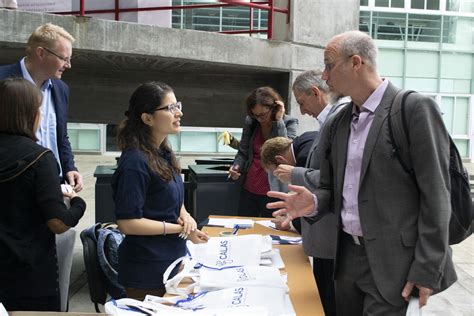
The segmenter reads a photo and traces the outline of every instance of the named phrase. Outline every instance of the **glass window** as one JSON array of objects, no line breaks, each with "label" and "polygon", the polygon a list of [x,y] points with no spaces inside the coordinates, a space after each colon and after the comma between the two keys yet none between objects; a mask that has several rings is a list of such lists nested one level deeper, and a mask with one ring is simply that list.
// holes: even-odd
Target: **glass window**
[{"label": "glass window", "polygon": [[237,7],[233,8],[223,8],[222,29],[225,30],[249,29],[249,10],[245,8]]},{"label": "glass window", "polygon": [[451,11],[458,12],[459,10],[460,1],[458,0],[446,0],[446,9],[447,11]]},{"label": "glass window", "polygon": [[67,130],[71,145],[72,150],[76,151],[95,152],[100,152],[101,148],[101,124],[75,123],[68,123]]},{"label": "glass window", "polygon": [[441,16],[435,15],[429,15],[409,14],[408,21],[408,40],[410,41],[433,42],[437,43],[440,41],[441,27]]},{"label": "glass window", "polygon": [[456,80],[448,79],[441,79],[440,82],[440,92],[449,93],[453,93],[454,91],[454,81]]},{"label": "glass window", "polygon": [[378,7],[389,7],[389,0],[375,0],[375,6]]},{"label": "glass window", "polygon": [[387,79],[393,84],[397,87],[402,88],[403,86],[403,78],[401,77],[395,77],[389,76],[385,76],[386,80]]},{"label": "glass window", "polygon": [[468,135],[469,130],[468,126],[469,110],[469,98],[465,97],[456,97],[456,104],[454,116],[454,124],[452,134],[457,135]]},{"label": "glass window", "polygon": [[405,2],[404,0],[391,0],[391,7],[394,8],[404,8]]},{"label": "glass window", "polygon": [[381,76],[394,76],[403,77],[404,63],[404,54],[403,50],[383,49],[379,49],[379,65],[380,65],[379,69]]},{"label": "glass window", "polygon": [[371,32],[370,25],[370,16],[371,12],[364,11],[360,11],[359,26],[359,30],[368,34],[371,35],[370,30]]},{"label": "glass window", "polygon": [[464,53],[451,53],[443,52],[441,62],[441,78],[458,79],[472,79],[473,70],[472,59],[472,55]]},{"label": "glass window", "polygon": [[215,152],[217,147],[217,140],[215,132],[201,132],[185,131],[181,131],[181,152]]},{"label": "glass window", "polygon": [[[438,52],[417,50],[407,51],[406,77],[431,78],[438,78],[438,70],[439,54]],[[420,65],[424,65],[421,68]]]},{"label": "glass window", "polygon": [[368,0],[361,0],[360,2],[360,6],[368,6]]},{"label": "glass window", "polygon": [[411,8],[414,9],[423,9],[425,8],[424,5],[425,0],[412,0],[411,3]]},{"label": "glass window", "polygon": [[457,49],[461,48],[470,49],[470,50],[474,49],[474,38],[473,34],[474,26],[474,17],[465,17],[449,16],[445,16],[443,23],[443,35],[442,40],[443,44],[452,44],[456,47],[451,47]]},{"label": "glass window", "polygon": [[373,15],[373,30],[375,39],[386,40],[394,40],[399,41],[404,40],[405,26],[406,18],[406,14],[398,13],[374,12]]},{"label": "glass window", "polygon": [[179,144],[179,133],[177,134],[171,134],[167,136],[167,138],[168,142],[172,149],[172,150],[177,152],[180,151]]},{"label": "glass window", "polygon": [[436,93],[438,90],[438,81],[437,79],[417,78],[411,78],[407,77],[405,80],[405,88],[419,91],[425,93],[429,92]]},{"label": "glass window", "polygon": [[458,150],[461,157],[464,158],[468,158],[469,156],[469,141],[464,139],[455,139],[453,140]]},{"label": "glass window", "polygon": [[461,12],[472,13],[474,13],[474,1],[472,0],[461,0],[461,4],[460,9]]},{"label": "glass window", "polygon": [[99,130],[78,130],[78,146],[77,150],[82,151],[100,151],[100,134]]},{"label": "glass window", "polygon": [[454,106],[455,98],[450,96],[449,97],[445,96],[444,95],[441,99],[440,109],[441,109],[443,120],[447,129],[450,134],[452,133],[453,126]]},{"label": "glass window", "polygon": [[439,0],[426,0],[426,9],[429,10],[438,10],[440,9],[440,5]]},{"label": "glass window", "polygon": [[454,88],[453,92],[458,93],[464,93],[468,94],[471,93],[471,80],[454,80]]}]

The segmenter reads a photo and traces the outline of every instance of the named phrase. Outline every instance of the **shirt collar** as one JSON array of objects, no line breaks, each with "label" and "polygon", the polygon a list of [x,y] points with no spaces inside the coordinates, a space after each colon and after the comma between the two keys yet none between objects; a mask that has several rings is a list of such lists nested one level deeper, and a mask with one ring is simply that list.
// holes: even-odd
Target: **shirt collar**
[{"label": "shirt collar", "polygon": [[[25,79],[36,85],[32,77],[28,71],[25,63],[26,57],[25,57],[21,59],[20,64],[22,72],[24,79]],[[49,79],[45,81],[41,87],[42,92],[43,91],[47,89],[52,87],[52,83],[51,79]]]},{"label": "shirt collar", "polygon": [[377,108],[378,107],[387,88],[389,83],[388,79],[383,79],[383,81],[362,105],[359,110],[359,108],[355,105],[353,107],[352,113],[357,114],[361,111],[368,111],[372,113],[374,113]]},{"label": "shirt collar", "polygon": [[296,165],[296,159],[294,151],[294,145],[292,142],[291,144],[290,148],[291,146],[291,151],[293,159]]},{"label": "shirt collar", "polygon": [[326,121],[327,117],[333,106],[332,104],[327,104],[325,108],[320,113],[317,117],[316,119],[321,126],[325,121]]}]

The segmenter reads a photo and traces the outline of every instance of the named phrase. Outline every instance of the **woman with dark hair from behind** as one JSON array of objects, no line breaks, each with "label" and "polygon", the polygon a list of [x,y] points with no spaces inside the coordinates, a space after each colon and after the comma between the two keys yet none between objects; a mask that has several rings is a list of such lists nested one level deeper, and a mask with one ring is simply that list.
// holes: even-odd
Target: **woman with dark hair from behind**
[{"label": "woman with dark hair from behind", "polygon": [[[24,79],[17,78],[0,81],[0,200],[2,204],[0,211],[0,300],[7,310],[50,311],[60,311],[60,302],[58,276],[58,264],[56,256],[55,234],[60,234],[75,226],[83,215],[86,207],[84,200],[77,196],[75,192],[62,194],[59,179],[59,170],[55,157],[51,151],[37,144],[35,133],[39,126],[42,95],[35,85]],[[67,210],[63,196],[70,198],[71,207]]]},{"label": "woman with dark hair from behind", "polygon": [[229,170],[230,177],[234,180],[238,180],[244,174],[244,178],[240,180],[243,185],[240,198],[239,211],[239,216],[266,217],[272,217],[272,210],[266,209],[266,204],[275,200],[265,195],[269,190],[286,192],[287,188],[285,184],[281,183],[272,173],[267,174],[260,164],[261,158],[260,153],[263,143],[268,139],[279,136],[292,139],[296,137],[296,131],[298,124],[297,119],[285,114],[285,108],[280,95],[272,87],[261,87],[252,91],[246,98],[247,115],[245,119],[242,136],[239,146],[238,152],[235,157],[233,165]]},{"label": "woman with dark hair from behind", "polygon": [[[161,82],[149,82],[139,86],[131,96],[126,114],[127,118],[120,125],[118,133],[118,144],[122,152],[117,169],[112,180],[115,204],[115,212],[119,228],[126,236],[119,248],[119,263],[118,274],[119,282],[125,287],[128,297],[141,300],[148,294],[162,296],[165,292],[163,281],[163,275],[168,266],[176,259],[186,254],[186,238],[195,243],[207,242],[208,236],[197,229],[196,223],[184,207],[184,188],[177,160],[167,141],[167,135],[180,132],[180,120],[183,115],[181,102],[178,102],[171,87]],[[174,277],[178,270],[178,265],[169,277]]]}]

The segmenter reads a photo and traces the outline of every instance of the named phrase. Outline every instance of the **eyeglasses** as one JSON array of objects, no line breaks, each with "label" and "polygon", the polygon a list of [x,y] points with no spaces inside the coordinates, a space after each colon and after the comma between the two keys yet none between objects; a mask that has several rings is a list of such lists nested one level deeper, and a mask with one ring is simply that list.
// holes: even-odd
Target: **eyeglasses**
[{"label": "eyeglasses", "polygon": [[57,53],[50,49],[46,47],[42,47],[43,49],[53,55],[66,63],[66,64],[71,65],[71,58],[73,57],[65,57],[61,56]]},{"label": "eyeglasses", "polygon": [[268,110],[268,111],[258,114],[256,114],[252,112],[252,117],[256,119],[262,119],[266,117],[271,111],[271,109]]},{"label": "eyeglasses", "polygon": [[[334,69],[339,61],[343,60],[344,59],[339,59],[339,60],[333,63],[325,63],[325,67],[324,71],[329,72]],[[345,59],[353,58],[352,57],[356,55],[354,54],[351,55],[346,57],[348,58]],[[361,63],[364,64],[365,64],[363,60]]]},{"label": "eyeglasses", "polygon": [[182,111],[182,103],[179,101],[173,104],[170,104],[160,108],[153,110],[153,112],[163,110],[167,110],[172,114],[176,114],[177,110]]}]

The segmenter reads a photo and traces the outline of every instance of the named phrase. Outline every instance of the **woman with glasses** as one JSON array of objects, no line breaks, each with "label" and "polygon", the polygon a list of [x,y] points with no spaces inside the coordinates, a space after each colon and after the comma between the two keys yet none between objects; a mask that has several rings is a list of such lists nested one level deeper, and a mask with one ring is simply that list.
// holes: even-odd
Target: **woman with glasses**
[{"label": "woman with glasses", "polygon": [[233,165],[229,170],[230,177],[234,180],[240,180],[243,185],[240,198],[239,211],[239,216],[272,217],[272,211],[266,208],[266,203],[274,201],[265,195],[269,190],[286,191],[285,185],[278,181],[270,172],[268,175],[261,165],[261,158],[260,153],[263,143],[268,139],[279,136],[286,137],[292,139],[296,137],[296,131],[298,124],[298,120],[285,114],[285,109],[281,97],[275,90],[270,87],[261,87],[252,91],[246,99],[247,115],[245,119],[243,131],[238,151],[235,157]]},{"label": "woman with glasses", "polygon": [[[112,180],[112,185],[115,203],[115,212],[119,229],[126,235],[119,248],[119,257],[118,280],[125,288],[128,297],[142,300],[148,294],[162,296],[165,292],[163,281],[163,275],[166,269],[173,261],[186,254],[186,238],[195,243],[206,242],[209,237],[198,229],[195,221],[186,210],[183,203],[184,189],[178,162],[166,139],[169,134],[177,134],[180,130],[180,120],[183,115],[181,102],[177,102],[174,92],[171,87],[161,82],[149,82],[139,86],[131,96],[126,114],[127,118],[121,123],[118,133],[118,145],[122,153]],[[178,267],[172,273],[170,277],[177,273]]]},{"label": "woman with glasses", "polygon": [[[37,144],[36,132],[40,126],[41,116],[40,108],[42,99],[41,91],[32,83],[22,78],[0,80],[0,200],[2,204],[0,214],[0,301],[8,311],[60,311],[60,296],[58,278],[58,264],[56,248],[55,234],[61,234],[77,224],[84,213],[86,206],[85,202],[74,191],[62,194],[60,185],[58,164],[52,151]],[[68,209],[64,202],[64,196],[70,198],[70,208]]]}]

